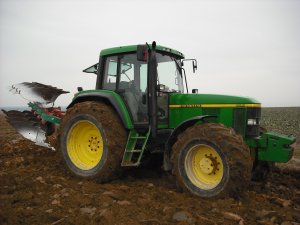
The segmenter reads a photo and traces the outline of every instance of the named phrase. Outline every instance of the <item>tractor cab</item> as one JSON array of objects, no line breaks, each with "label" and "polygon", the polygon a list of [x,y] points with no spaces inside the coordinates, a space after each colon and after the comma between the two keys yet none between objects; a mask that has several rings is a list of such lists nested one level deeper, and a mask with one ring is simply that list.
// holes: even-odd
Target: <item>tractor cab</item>
[{"label": "tractor cab", "polygon": [[[147,100],[148,84],[147,80],[148,62],[138,61],[135,53],[130,54],[123,54],[116,56],[109,56],[104,58],[104,69],[101,78],[102,78],[101,89],[115,91],[122,96],[131,114],[134,123],[148,123],[148,102]],[[176,60],[180,60],[178,57],[158,52],[156,56],[157,60],[157,81],[154,85],[159,87],[158,91],[157,102],[159,110],[158,113],[158,119],[160,123],[168,123],[168,92],[172,92],[183,93],[183,81],[181,71],[182,70],[178,68]]]},{"label": "tractor cab", "polygon": [[184,55],[176,50],[161,46],[155,46],[155,42],[152,46],[142,45],[129,46],[107,49],[101,51],[100,62],[82,71],[88,73],[94,73],[98,75],[96,89],[108,90],[118,93],[122,98],[130,114],[133,124],[137,127],[149,127],[149,122],[156,120],[154,127],[164,128],[168,128],[169,122],[169,93],[183,93],[188,90],[184,72],[182,68]]}]

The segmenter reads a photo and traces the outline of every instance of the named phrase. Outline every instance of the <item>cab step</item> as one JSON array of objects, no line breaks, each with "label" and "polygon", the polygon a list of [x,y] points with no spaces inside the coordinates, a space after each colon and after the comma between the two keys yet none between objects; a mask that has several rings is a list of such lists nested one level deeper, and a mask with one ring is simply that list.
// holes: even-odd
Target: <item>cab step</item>
[{"label": "cab step", "polygon": [[137,132],[135,129],[132,129],[129,134],[127,143],[126,148],[124,152],[123,159],[121,165],[125,167],[130,166],[139,166],[149,137],[151,131],[150,126],[147,132],[142,134]]}]

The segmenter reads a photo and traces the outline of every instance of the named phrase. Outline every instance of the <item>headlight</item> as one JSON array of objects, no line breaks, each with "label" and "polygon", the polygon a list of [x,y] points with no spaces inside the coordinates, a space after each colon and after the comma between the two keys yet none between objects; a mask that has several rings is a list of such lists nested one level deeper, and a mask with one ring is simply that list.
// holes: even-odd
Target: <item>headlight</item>
[{"label": "headlight", "polygon": [[248,125],[259,125],[258,119],[248,119],[247,124]]}]

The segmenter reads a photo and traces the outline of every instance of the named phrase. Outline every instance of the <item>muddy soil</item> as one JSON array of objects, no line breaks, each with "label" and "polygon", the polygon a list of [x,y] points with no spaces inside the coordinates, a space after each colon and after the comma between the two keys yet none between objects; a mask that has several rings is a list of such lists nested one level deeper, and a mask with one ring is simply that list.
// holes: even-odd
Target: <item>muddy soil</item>
[{"label": "muddy soil", "polygon": [[[220,199],[205,199],[196,197],[189,194],[178,192],[171,177],[162,171],[159,166],[154,170],[145,168],[126,171],[121,178],[110,183],[100,184],[95,180],[86,180],[75,178],[65,171],[63,164],[58,152],[47,148],[37,146],[24,139],[13,130],[6,122],[1,113],[0,120],[0,224],[134,224],[246,224],[279,224],[284,225],[300,223],[300,171],[291,165],[287,168],[277,168],[265,182],[261,183],[252,182],[248,191],[237,199],[230,198]],[[296,151],[299,156],[300,149],[298,144]]]}]

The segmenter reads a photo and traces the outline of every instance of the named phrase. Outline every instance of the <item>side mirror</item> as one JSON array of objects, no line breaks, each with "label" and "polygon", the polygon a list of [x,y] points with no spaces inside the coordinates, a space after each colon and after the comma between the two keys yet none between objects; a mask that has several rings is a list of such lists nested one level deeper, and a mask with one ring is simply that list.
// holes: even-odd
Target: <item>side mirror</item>
[{"label": "side mirror", "polygon": [[192,64],[193,72],[194,74],[197,69],[197,60],[195,59],[182,59],[181,62],[181,67],[185,66],[184,65],[184,61],[192,61]]},{"label": "side mirror", "polygon": [[138,45],[137,48],[137,60],[140,61],[147,62],[148,58],[148,50],[147,45]]},{"label": "side mirror", "polygon": [[197,62],[198,61],[194,60],[192,62],[193,70],[193,72],[194,74],[197,69]]}]

